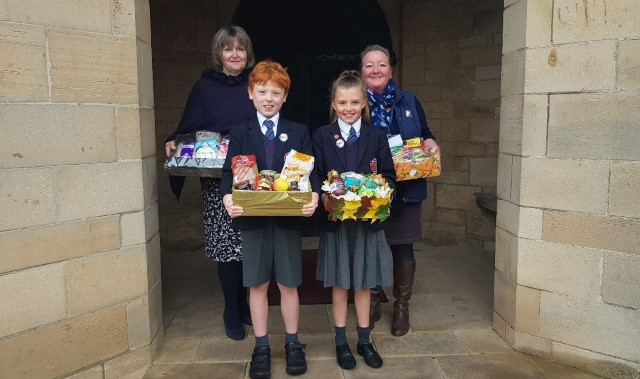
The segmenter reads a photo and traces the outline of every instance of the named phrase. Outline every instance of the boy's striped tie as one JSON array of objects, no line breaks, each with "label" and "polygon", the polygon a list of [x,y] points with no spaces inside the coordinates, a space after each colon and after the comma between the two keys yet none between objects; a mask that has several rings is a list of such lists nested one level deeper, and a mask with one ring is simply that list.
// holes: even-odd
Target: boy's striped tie
[{"label": "boy's striped tie", "polygon": [[272,120],[266,119],[263,124],[267,129],[265,135],[268,140],[272,141],[275,137],[274,130],[273,132],[274,123]]}]

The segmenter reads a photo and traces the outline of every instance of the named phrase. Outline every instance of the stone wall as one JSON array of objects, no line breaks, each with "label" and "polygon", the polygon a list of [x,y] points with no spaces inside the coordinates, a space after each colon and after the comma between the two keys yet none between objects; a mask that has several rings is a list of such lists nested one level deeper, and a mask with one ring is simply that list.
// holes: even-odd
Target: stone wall
[{"label": "stone wall", "polygon": [[637,21],[640,5],[636,0],[610,2],[595,0],[507,0],[504,4],[504,35],[502,81],[502,103],[498,168],[498,213],[497,218],[494,329],[517,349],[594,372],[608,378],[637,378],[640,373],[640,232],[640,124],[640,25]]},{"label": "stone wall", "polygon": [[464,241],[494,249],[495,215],[476,206],[476,194],[494,196],[496,191],[501,71],[502,23],[502,0],[448,0],[404,1],[404,8],[401,63],[402,67],[402,88],[415,93],[426,111],[430,127],[441,147],[443,175],[430,181],[429,188],[430,194],[424,210],[424,228],[427,239]]},{"label": "stone wall", "polygon": [[142,377],[162,337],[160,269],[155,158],[155,139],[148,2],[131,0],[59,1],[53,6],[42,0],[7,0],[0,8],[0,137],[4,143],[0,155],[0,247],[0,378],[64,377],[78,373],[84,378]]}]

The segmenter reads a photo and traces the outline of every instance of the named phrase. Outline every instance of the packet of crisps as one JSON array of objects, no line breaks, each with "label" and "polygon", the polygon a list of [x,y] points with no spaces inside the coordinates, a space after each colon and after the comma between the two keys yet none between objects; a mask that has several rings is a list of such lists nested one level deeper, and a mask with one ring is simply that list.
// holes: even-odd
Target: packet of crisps
[{"label": "packet of crisps", "polygon": [[286,156],[284,165],[280,176],[289,182],[289,183],[294,182],[298,183],[300,191],[309,191],[309,177],[314,165],[314,158],[313,156],[298,152],[292,149]]}]

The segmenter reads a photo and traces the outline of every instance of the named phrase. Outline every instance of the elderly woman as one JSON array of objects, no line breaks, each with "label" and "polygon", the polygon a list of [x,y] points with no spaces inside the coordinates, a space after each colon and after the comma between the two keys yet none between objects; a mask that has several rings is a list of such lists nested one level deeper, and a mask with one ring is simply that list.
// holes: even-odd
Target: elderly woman
[{"label": "elderly woman", "polygon": [[[251,41],[245,30],[238,26],[233,25],[220,29],[214,36],[212,42],[212,50],[214,69],[207,69],[202,72],[201,77],[195,84],[190,94],[181,120],[176,131],[166,139],[165,150],[167,157],[171,156],[177,148],[176,139],[177,134],[193,133],[200,130],[214,131],[224,135],[229,133],[230,127],[255,115],[255,108],[248,95],[248,76],[255,61]],[[246,334],[243,324],[252,324],[247,299],[247,291],[242,282],[242,257],[240,232],[232,228],[230,219],[223,205],[220,193],[220,179],[208,178],[201,178],[203,197],[203,211],[205,238],[205,255],[218,263],[218,275],[224,295],[225,305],[223,317],[226,335],[231,339],[238,340],[244,339]],[[184,182],[185,177],[170,177],[172,189],[178,199]]]},{"label": "elderly woman", "polygon": [[[434,153],[439,152],[439,148],[427,125],[426,115],[420,103],[413,93],[400,90],[392,78],[391,57],[389,50],[379,45],[369,45],[361,52],[361,74],[368,87],[367,95],[371,113],[371,124],[384,130],[388,137],[399,135],[405,140],[421,137],[425,140],[425,145]],[[391,331],[394,336],[404,336],[409,330],[409,301],[411,297],[416,265],[413,247],[413,243],[422,239],[421,204],[427,197],[427,188],[425,178],[397,182],[396,191],[392,205],[392,214],[385,229],[386,238],[393,255],[393,295],[396,300],[394,304],[394,312]],[[380,320],[380,302],[377,290],[371,292],[370,323],[372,328],[374,321]]]}]

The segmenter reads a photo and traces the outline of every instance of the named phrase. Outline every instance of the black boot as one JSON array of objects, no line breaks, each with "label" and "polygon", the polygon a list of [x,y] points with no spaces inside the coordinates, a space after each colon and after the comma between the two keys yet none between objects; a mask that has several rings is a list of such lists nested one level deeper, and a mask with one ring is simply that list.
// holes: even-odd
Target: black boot
[{"label": "black boot", "polygon": [[396,300],[394,303],[394,311],[391,332],[394,336],[402,336],[406,334],[410,328],[409,315],[409,301],[411,297],[414,280],[416,265],[416,260],[410,261],[394,261],[393,268],[394,281],[393,290],[393,295]]}]

